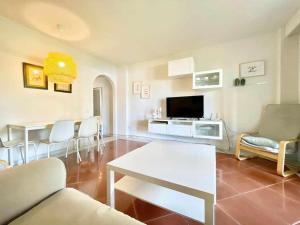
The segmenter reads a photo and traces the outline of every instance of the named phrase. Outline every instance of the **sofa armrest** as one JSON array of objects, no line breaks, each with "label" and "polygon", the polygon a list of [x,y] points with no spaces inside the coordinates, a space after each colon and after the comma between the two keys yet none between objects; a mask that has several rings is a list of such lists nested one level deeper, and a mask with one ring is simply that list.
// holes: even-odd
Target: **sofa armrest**
[{"label": "sofa armrest", "polygon": [[41,160],[30,163],[29,164],[7,169],[0,172],[0,194],[1,198],[0,211],[0,224],[5,224],[23,213],[54,193],[66,187],[66,172],[65,167],[62,161],[56,158],[51,158],[49,159]]}]

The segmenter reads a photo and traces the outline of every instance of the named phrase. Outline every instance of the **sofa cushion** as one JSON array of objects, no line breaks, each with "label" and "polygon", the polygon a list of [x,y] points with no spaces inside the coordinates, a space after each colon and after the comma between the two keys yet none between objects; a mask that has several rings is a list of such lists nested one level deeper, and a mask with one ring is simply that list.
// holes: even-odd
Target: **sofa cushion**
[{"label": "sofa cushion", "polygon": [[41,203],[14,221],[9,224],[12,225],[41,225],[39,224],[48,225],[118,225],[142,225],[144,224],[128,216],[109,207],[74,189],[70,188],[66,188],[58,192]]},{"label": "sofa cushion", "polygon": [[64,188],[66,184],[66,172],[64,164],[62,161],[56,158],[46,159],[32,162],[28,164],[7,169],[0,172],[0,224],[6,224],[10,221],[18,217],[54,193]]},{"label": "sofa cushion", "polygon": [[279,147],[279,142],[276,141],[268,138],[256,136],[252,136],[248,135],[247,136],[243,136],[242,139],[244,141],[255,146],[266,147],[268,147],[274,149],[278,149]]}]

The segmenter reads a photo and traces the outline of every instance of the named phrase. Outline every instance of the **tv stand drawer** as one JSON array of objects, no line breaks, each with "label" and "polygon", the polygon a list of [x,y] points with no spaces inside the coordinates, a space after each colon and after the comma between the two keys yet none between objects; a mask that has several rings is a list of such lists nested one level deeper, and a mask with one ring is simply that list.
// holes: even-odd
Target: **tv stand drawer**
[{"label": "tv stand drawer", "polygon": [[216,121],[206,120],[187,120],[179,121],[181,120],[161,119],[152,119],[148,121],[148,131],[151,133],[176,136],[187,137],[199,138],[208,139],[223,140],[223,122],[220,120]]},{"label": "tv stand drawer", "polygon": [[173,124],[169,124],[167,128],[168,134],[170,135],[181,136],[188,137],[192,137],[192,125],[183,125]]},{"label": "tv stand drawer", "polygon": [[163,134],[167,134],[167,126],[169,125],[162,123],[149,123],[148,126],[148,131],[152,133]]}]

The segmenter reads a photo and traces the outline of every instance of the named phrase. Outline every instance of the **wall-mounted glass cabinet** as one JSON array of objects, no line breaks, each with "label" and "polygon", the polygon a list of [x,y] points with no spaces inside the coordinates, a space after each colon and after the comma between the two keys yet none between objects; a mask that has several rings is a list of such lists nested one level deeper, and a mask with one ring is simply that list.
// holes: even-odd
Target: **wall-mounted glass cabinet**
[{"label": "wall-mounted glass cabinet", "polygon": [[195,72],[193,75],[193,89],[215,88],[223,87],[222,86],[223,74],[223,70],[221,69],[217,69],[219,70],[214,70],[199,72]]}]

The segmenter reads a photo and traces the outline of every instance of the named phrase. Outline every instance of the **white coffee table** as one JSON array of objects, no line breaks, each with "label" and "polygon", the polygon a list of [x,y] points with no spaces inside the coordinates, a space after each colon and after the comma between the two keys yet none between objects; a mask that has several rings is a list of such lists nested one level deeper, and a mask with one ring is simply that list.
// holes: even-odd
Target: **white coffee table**
[{"label": "white coffee table", "polygon": [[[156,141],[148,144],[112,161],[107,164],[107,191],[108,203],[111,207],[115,208],[115,189],[126,193],[142,200],[185,216],[209,225],[214,225],[214,208],[216,192],[216,155],[215,146],[207,145],[165,141]],[[114,174],[116,172],[126,175],[115,184]]]}]

